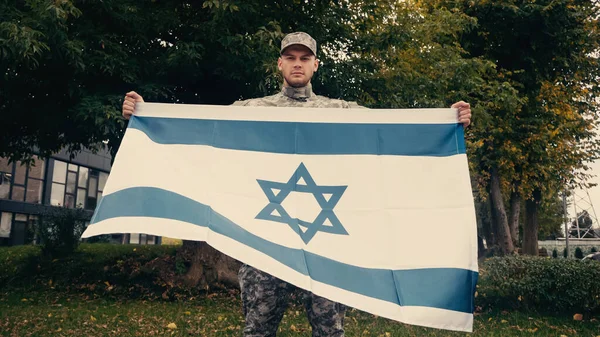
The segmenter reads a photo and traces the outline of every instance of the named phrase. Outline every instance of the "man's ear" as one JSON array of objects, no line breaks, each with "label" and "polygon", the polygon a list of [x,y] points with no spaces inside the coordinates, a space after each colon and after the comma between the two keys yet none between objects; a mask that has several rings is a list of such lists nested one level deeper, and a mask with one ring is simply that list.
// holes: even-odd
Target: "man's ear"
[{"label": "man's ear", "polygon": [[278,59],[278,63],[277,61],[279,71],[282,71],[282,59],[280,56]]},{"label": "man's ear", "polygon": [[314,67],[314,72],[316,72],[318,70],[319,66],[319,61],[315,56]]}]

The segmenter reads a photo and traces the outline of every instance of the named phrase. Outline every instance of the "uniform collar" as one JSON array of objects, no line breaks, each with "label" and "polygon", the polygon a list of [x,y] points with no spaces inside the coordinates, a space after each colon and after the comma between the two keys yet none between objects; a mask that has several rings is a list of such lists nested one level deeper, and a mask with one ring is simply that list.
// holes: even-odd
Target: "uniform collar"
[{"label": "uniform collar", "polygon": [[295,88],[293,87],[283,86],[282,90],[282,94],[285,96],[298,101],[305,101],[309,99],[313,94],[312,91],[312,87],[310,83],[307,86]]}]

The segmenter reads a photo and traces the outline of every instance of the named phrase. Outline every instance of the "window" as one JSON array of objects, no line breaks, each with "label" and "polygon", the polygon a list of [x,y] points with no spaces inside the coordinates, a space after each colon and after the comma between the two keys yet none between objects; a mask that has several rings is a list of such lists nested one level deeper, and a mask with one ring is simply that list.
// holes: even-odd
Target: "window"
[{"label": "window", "polygon": [[9,238],[10,236],[12,220],[12,213],[3,212],[2,214],[1,212],[0,225],[0,237]]},{"label": "window", "polygon": [[0,158],[0,199],[10,199],[10,193],[12,185],[12,176],[14,163],[9,163],[8,158]]},{"label": "window", "polygon": [[130,239],[129,243],[132,244],[139,244],[140,242],[140,235],[137,233],[131,233],[130,235]]},{"label": "window", "polygon": [[28,168],[25,201],[31,203],[42,203],[45,169],[46,160],[35,159],[34,164]]},{"label": "window", "polygon": [[129,236],[129,244],[138,244],[142,245],[151,244],[156,244],[157,241],[155,236],[151,235],[136,233],[130,233]]},{"label": "window", "polygon": [[9,163],[7,158],[0,158],[0,199],[9,199],[17,201],[35,203],[41,203],[44,184],[45,164],[45,160],[35,158],[31,166],[23,166],[21,162]]},{"label": "window", "polygon": [[53,173],[51,195],[51,205],[60,206],[65,205],[64,201],[65,195],[65,189],[67,170],[67,163],[58,160],[54,160],[53,165]]},{"label": "window", "polygon": [[56,160],[54,160],[55,165],[54,169],[51,196],[51,205],[59,205],[70,208],[79,207],[92,210],[96,207],[98,201],[101,197],[108,173],[77,165]]}]

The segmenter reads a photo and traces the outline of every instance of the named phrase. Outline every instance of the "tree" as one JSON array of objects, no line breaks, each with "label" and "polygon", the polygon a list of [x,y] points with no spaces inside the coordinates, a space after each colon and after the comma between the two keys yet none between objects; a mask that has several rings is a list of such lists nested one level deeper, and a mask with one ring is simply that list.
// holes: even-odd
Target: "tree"
[{"label": "tree", "polygon": [[[325,44],[339,36],[342,40],[350,36],[338,22],[343,15],[349,21],[347,5],[330,6],[328,1],[300,2],[290,0],[274,4],[266,1],[244,2],[219,1],[215,0],[202,2],[110,0],[102,1],[67,0],[49,3],[45,1],[5,2],[0,3],[0,44],[1,70],[0,112],[4,127],[0,137],[0,154],[16,160],[29,158],[34,150],[45,156],[64,148],[75,153],[83,147],[99,148],[106,140],[113,154],[117,149],[126,124],[120,116],[120,105],[125,92],[136,89],[149,101],[207,104],[228,104],[237,99],[267,94],[278,88],[279,80],[274,61],[278,51],[277,44],[283,35],[282,28],[287,31],[292,27],[311,28]],[[335,53],[335,45],[328,47]]]},{"label": "tree", "polygon": [[[593,139],[596,120],[598,89],[598,60],[595,54],[599,46],[598,23],[598,7],[595,2],[578,0],[538,1],[505,0],[501,1],[436,1],[433,6],[445,6],[462,11],[478,21],[477,28],[461,36],[461,44],[473,57],[482,57],[495,63],[497,68],[497,79],[516,90],[518,99],[514,101],[512,110],[492,106],[490,110],[488,129],[478,134],[479,140],[478,157],[480,170],[491,173],[483,181],[485,185],[490,184],[492,193],[498,195],[497,185],[505,195],[512,195],[513,214],[517,211],[520,197],[525,200],[526,221],[523,230],[523,252],[537,256],[538,212],[543,198],[567,183],[585,183],[585,163],[598,155],[598,144]],[[500,198],[496,198],[494,209],[501,209]],[[497,173],[500,184],[491,184]],[[500,230],[506,226],[501,220]]]},{"label": "tree", "polygon": [[59,257],[63,257],[73,253],[79,245],[81,236],[85,230],[86,212],[83,208],[72,209],[59,207],[54,207],[45,211],[35,229],[37,238],[41,244],[42,250],[42,255],[47,258]]}]

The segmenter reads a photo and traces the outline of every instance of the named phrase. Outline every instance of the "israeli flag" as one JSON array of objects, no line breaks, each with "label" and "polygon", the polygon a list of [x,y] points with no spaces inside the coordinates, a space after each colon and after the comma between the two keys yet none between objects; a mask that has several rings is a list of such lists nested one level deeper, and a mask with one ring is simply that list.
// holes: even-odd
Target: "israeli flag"
[{"label": "israeli flag", "polygon": [[460,331],[472,331],[474,294],[478,275],[475,213],[462,128],[455,109],[426,109],[392,110],[210,106],[137,103],[137,116],[132,117],[105,187],[104,195],[83,237],[112,233],[141,233],[206,242],[223,253],[318,295],[376,315],[411,324]]}]

